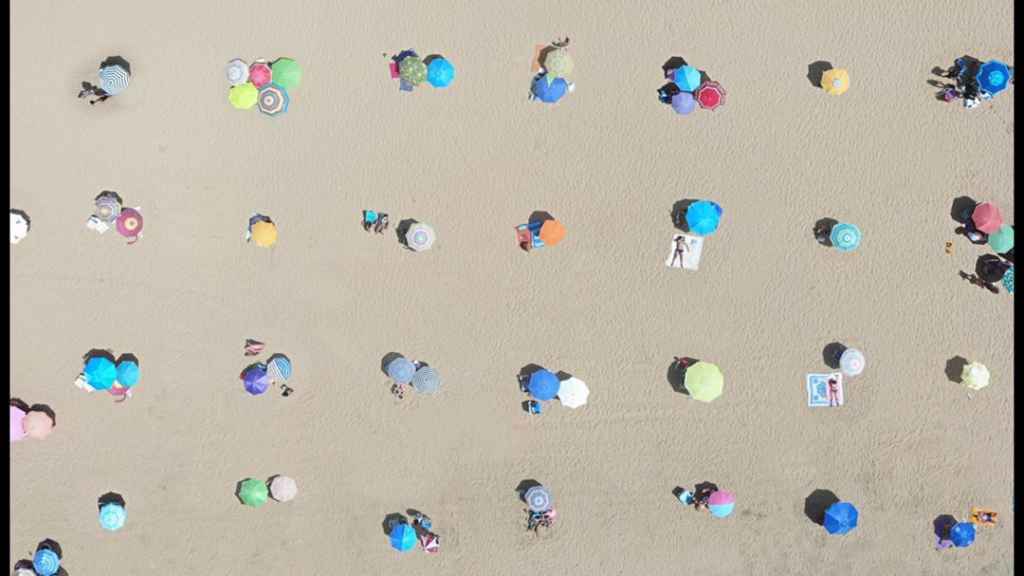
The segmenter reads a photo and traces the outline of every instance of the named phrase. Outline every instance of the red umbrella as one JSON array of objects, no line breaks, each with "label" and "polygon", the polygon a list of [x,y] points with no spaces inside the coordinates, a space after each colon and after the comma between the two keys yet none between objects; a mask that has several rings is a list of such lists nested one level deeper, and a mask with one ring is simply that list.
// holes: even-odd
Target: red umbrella
[{"label": "red umbrella", "polygon": [[258,88],[270,83],[272,79],[272,72],[270,66],[263,62],[256,62],[250,66],[249,73],[249,81]]},{"label": "red umbrella", "polygon": [[996,232],[1003,224],[1003,219],[999,210],[995,205],[990,202],[985,202],[978,205],[974,210],[972,215],[972,219],[977,229],[980,231],[988,234]]},{"label": "red umbrella", "polygon": [[705,81],[698,89],[696,93],[696,98],[701,108],[712,110],[724,104],[726,93],[719,83],[712,81]]}]

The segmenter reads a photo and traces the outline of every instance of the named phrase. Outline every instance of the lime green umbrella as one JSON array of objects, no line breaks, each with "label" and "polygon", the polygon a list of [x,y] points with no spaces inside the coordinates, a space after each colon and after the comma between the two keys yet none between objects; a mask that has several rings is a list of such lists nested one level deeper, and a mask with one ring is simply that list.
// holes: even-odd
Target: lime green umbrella
[{"label": "lime green umbrella", "polygon": [[547,71],[548,77],[552,79],[560,77],[564,78],[572,72],[574,65],[573,60],[565,48],[558,48],[547,53],[544,59],[544,66]]},{"label": "lime green umbrella", "polygon": [[250,109],[255,106],[258,100],[258,89],[252,84],[247,82],[242,84],[231,87],[229,91],[229,101],[235,109]]},{"label": "lime green umbrella", "polygon": [[267,502],[269,494],[269,490],[266,483],[255,479],[250,478],[243,481],[239,488],[238,495],[244,504],[254,507],[259,507]]},{"label": "lime green umbrella", "polygon": [[301,81],[302,71],[298,63],[289,58],[278,58],[271,66],[273,82],[284,86],[286,90],[291,91],[298,87]]},{"label": "lime green umbrella", "polygon": [[427,67],[419,57],[413,56],[407,56],[401,60],[399,67],[399,77],[414,86],[419,84],[426,80],[427,74]]},{"label": "lime green umbrella", "polygon": [[723,375],[718,366],[706,362],[700,361],[686,368],[684,384],[686,389],[694,399],[705,402],[711,402],[722,394],[724,379]]},{"label": "lime green umbrella", "polygon": [[1008,225],[1004,225],[989,236],[988,243],[993,250],[998,253],[1004,253],[1014,248],[1014,229]]}]

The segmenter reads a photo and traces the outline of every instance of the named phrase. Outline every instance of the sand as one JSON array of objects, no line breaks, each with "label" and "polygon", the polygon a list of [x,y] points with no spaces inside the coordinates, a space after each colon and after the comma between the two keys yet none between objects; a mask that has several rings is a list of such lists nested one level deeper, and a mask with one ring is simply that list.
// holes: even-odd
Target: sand
[{"label": "sand", "polygon": [[[1013,296],[991,294],[959,278],[985,250],[954,234],[949,205],[959,195],[994,201],[1012,215],[1013,91],[973,111],[934,100],[930,69],[965,53],[1014,63],[1011,3],[913,2],[610,2],[138,3],[15,2],[12,9],[11,205],[32,215],[32,233],[12,250],[11,396],[52,405],[59,423],[50,439],[12,445],[12,564],[45,537],[62,543],[68,574],[519,574],[1009,574],[1012,570]],[[229,58],[295,57],[305,72],[287,115],[274,119],[230,109],[223,69]],[[721,230],[705,242],[699,272],[666,268],[673,202],[710,197],[725,208]],[[664,60],[683,55],[727,88],[726,106],[681,118],[655,100]],[[538,418],[523,413],[515,374],[530,362],[573,374],[590,384],[590,404],[574,412],[554,405]],[[133,398],[124,404],[74,387],[83,354],[94,347],[137,354],[143,375]],[[826,371],[821,350],[835,340],[864,350],[868,370],[847,385],[842,409],[807,409],[804,376]],[[527,101],[533,46],[569,35],[577,90],[555,107]],[[450,89],[399,93],[382,54],[409,48],[448,55],[458,72]],[[247,336],[292,358],[294,395],[249,397],[238,380]],[[135,245],[85,229],[93,196],[113,189],[146,216],[144,237]],[[673,391],[665,376],[674,354],[717,362],[727,378],[724,397],[705,405]],[[431,363],[445,379],[439,396],[393,399],[379,360],[394,351]],[[443,545],[440,556],[394,552],[381,529],[384,516],[411,508],[430,514]],[[357,223],[363,208],[428,222],[439,234],[433,251],[416,254],[400,248],[394,235],[368,236]],[[940,513],[965,518],[972,504],[1000,511],[1000,526],[982,529],[971,549],[936,552],[930,525]],[[133,64],[133,83],[124,94],[93,108],[73,96],[101,59],[120,53]],[[860,507],[860,528],[834,538],[804,516],[805,497],[824,488]],[[737,493],[737,514],[720,521],[681,507],[671,490],[705,480]],[[299,497],[256,510],[241,506],[232,494],[236,481],[278,474],[296,478]],[[547,534],[528,534],[515,486],[533,478],[552,489],[560,519]],[[562,245],[524,254],[515,244],[514,229],[536,209],[552,212],[570,231]],[[866,236],[859,251],[845,255],[815,243],[811,227],[824,216],[858,224]],[[807,81],[808,65],[820,59],[851,70],[852,89],[841,97],[826,96]],[[946,378],[947,361],[957,356],[984,362],[993,374],[992,386],[975,394]],[[95,499],[110,490],[125,496],[129,521],[117,534],[99,527]],[[260,249],[242,240],[246,219],[257,210],[274,218],[281,236],[273,249]]]}]

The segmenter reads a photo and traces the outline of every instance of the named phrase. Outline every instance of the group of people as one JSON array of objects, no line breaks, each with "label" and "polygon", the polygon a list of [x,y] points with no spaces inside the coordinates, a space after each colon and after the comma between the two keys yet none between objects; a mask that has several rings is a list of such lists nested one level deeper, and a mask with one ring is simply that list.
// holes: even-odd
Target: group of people
[{"label": "group of people", "polygon": [[[954,218],[961,224],[954,232],[964,235],[973,245],[986,245],[995,253],[982,255],[977,261],[975,273],[971,274],[961,271],[961,277],[994,293],[1000,292],[995,284],[1002,282],[1009,292],[1013,292],[1012,272],[1015,262],[1015,253],[1014,239],[1015,227],[1004,223],[999,209],[991,202],[977,202],[969,199]],[[1009,281],[1005,278],[1011,273]],[[946,251],[952,251],[950,246]]]},{"label": "group of people", "polygon": [[996,94],[1004,89],[1006,85],[1014,83],[1014,68],[995,60],[984,62],[968,55],[955,59],[953,66],[945,70],[938,69],[934,72],[941,77],[955,81],[951,83],[946,83],[941,85],[940,97],[947,102],[951,102],[959,98],[963,99],[965,108],[974,108],[983,100],[989,100]]}]

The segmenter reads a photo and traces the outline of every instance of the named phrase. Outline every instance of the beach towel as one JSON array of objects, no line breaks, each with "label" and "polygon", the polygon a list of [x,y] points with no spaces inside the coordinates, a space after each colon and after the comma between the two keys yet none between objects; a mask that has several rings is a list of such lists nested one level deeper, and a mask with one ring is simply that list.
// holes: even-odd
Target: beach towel
[{"label": "beach towel", "polygon": [[829,396],[828,382],[831,378],[835,378],[838,383],[838,387],[835,397],[835,405],[842,406],[844,402],[842,375],[841,371],[832,373],[808,373],[806,376],[806,384],[808,395],[808,407],[828,407],[833,405]]},{"label": "beach towel", "polygon": [[[685,234],[675,234],[670,244],[670,249],[668,257],[665,262],[666,266],[673,268],[682,268],[690,270],[697,271],[699,266],[704,238]],[[682,258],[673,260],[676,249],[676,242],[678,238],[685,238],[685,243],[688,248],[683,254]]]}]

